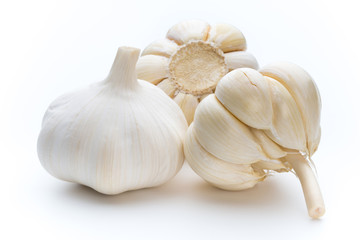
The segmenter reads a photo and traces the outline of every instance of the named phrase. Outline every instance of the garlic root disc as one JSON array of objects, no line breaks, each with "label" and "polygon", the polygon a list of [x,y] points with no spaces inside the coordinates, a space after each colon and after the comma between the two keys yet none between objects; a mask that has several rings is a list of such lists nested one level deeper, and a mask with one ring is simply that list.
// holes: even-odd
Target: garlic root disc
[{"label": "garlic root disc", "polygon": [[265,179],[271,171],[282,172],[295,171],[301,182],[308,209],[309,215],[314,218],[318,218],[324,214],[325,208],[318,184],[308,162],[318,146],[320,139],[320,113],[321,105],[320,96],[315,83],[307,72],[293,63],[275,63],[268,66],[259,71],[247,68],[240,68],[226,74],[218,83],[215,94],[211,94],[202,100],[195,112],[194,120],[188,130],[184,145],[186,159],[194,170],[209,183],[217,187],[229,190],[252,188],[256,183]]},{"label": "garlic root disc", "polygon": [[38,141],[38,156],[45,169],[55,177],[68,181],[86,185],[104,194],[117,194],[125,191],[155,186],[165,183],[177,173],[181,167],[184,159],[182,143],[187,129],[187,122],[179,106],[159,88],[145,81],[137,80],[135,68],[139,56],[140,50],[135,48],[121,47],[118,51],[109,75],[105,80],[94,84],[84,89],[67,94],[55,100],[46,111]]},{"label": "garlic root disc", "polygon": [[247,68],[240,68],[228,73],[219,83],[215,92],[216,96],[225,107],[240,120],[246,124],[254,128],[265,129],[270,128],[273,115],[273,111],[270,98],[269,84],[260,73],[255,70]]},{"label": "garlic root disc", "polygon": [[[241,190],[253,187],[258,181],[262,181],[266,176],[265,176],[264,172],[257,172],[252,168],[250,164],[236,164],[229,162],[223,160],[216,157],[205,150],[196,138],[194,132],[192,131],[193,125],[192,123],[189,128],[189,134],[187,134],[186,139],[187,144],[185,144],[184,150],[187,157],[187,161],[191,164],[196,173],[203,177],[206,181],[220,188],[228,190]],[[212,171],[215,167],[218,171]]]},{"label": "garlic root disc", "polygon": [[[217,24],[210,26],[207,22],[199,20],[190,20],[181,22],[173,26],[168,32],[165,39],[155,41],[145,48],[142,54],[137,65],[137,71],[139,74],[139,78],[150,82],[157,85],[167,93],[171,98],[176,99],[178,94],[188,94],[194,96],[199,103],[206,95],[213,93],[216,88],[218,81],[228,72],[241,67],[258,68],[258,63],[254,56],[246,51],[246,41],[241,31],[229,24]],[[185,113],[189,125],[192,121],[197,104],[192,104],[193,108],[187,108]],[[174,91],[170,90],[168,82],[171,82],[175,89]],[[162,60],[167,57],[168,62]],[[150,58],[154,61],[149,63]],[[166,80],[166,84],[161,83]]]},{"label": "garlic root disc", "polygon": [[205,93],[211,93],[216,86],[219,79],[220,79],[227,73],[227,69],[223,53],[210,44],[201,41],[197,42],[191,42],[185,46],[181,47],[176,54],[171,57],[169,67],[170,77],[174,82],[179,90],[183,92],[195,95],[201,95]]}]

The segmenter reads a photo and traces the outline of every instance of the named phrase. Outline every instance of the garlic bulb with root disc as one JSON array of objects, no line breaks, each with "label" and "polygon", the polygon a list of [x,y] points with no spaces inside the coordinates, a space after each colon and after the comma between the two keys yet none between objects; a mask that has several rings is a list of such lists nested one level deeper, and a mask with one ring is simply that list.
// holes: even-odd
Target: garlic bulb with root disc
[{"label": "garlic bulb with root disc", "polygon": [[135,48],[121,47],[118,51],[110,73],[107,78],[84,89],[61,96],[52,103],[46,112],[43,119],[42,128],[38,140],[38,156],[45,169],[54,176],[60,179],[89,186],[99,192],[106,194],[117,194],[125,191],[155,186],[165,183],[178,172],[184,162],[183,149],[183,140],[188,126],[185,118],[180,108],[162,90],[150,83],[141,80],[137,80],[135,68],[139,56],[140,50]]},{"label": "garlic bulb with root disc", "polygon": [[246,67],[257,69],[258,65],[257,61],[254,56],[246,51],[246,41],[244,36],[240,30],[233,26],[228,24],[216,24],[211,26],[207,22],[199,20],[187,20],[179,23],[170,28],[165,39],[155,41],[144,49],[137,65],[138,78],[148,81],[156,85],[172,98],[180,106],[184,113],[189,124],[192,122],[195,110],[200,101],[207,95],[213,93],[219,80],[227,73],[232,70],[237,68]]},{"label": "garlic bulb with root disc", "polygon": [[240,190],[250,188],[260,181],[262,181],[273,171],[281,172],[294,171],[301,181],[310,217],[317,218],[324,214],[325,210],[323,199],[315,176],[311,167],[313,153],[317,150],[320,139],[320,119],[321,101],[317,87],[310,75],[297,65],[285,62],[268,65],[259,71],[248,68],[237,69],[227,74],[219,81],[215,93],[208,96],[200,103],[195,113],[194,121],[189,127],[185,141],[184,148],[186,158],[193,170],[208,182],[213,185],[226,190]]}]

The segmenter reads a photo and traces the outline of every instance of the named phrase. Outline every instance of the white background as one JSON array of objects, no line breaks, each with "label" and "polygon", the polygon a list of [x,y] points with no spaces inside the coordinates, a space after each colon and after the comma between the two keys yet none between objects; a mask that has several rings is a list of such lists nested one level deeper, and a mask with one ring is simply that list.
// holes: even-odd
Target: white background
[{"label": "white background", "polygon": [[[358,223],[359,210],[360,128],[359,90],[360,42],[359,25],[360,21],[359,6],[356,1],[303,0],[299,1],[258,1],[222,0],[144,1],[129,0],[119,1],[0,1],[0,148],[1,158],[0,239],[248,239],[360,239]],[[308,71],[316,81],[320,90],[323,104],[322,117],[322,140],[318,151],[314,157],[327,209],[325,216],[320,220],[312,220],[308,217],[300,185],[296,177],[290,174],[278,174],[259,184],[255,188],[241,192],[227,192],[210,187],[187,166],[171,181],[161,187],[130,192],[115,196],[103,196],[90,189],[55,179],[42,168],[37,158],[36,143],[42,117],[49,103],[58,95],[103,79],[107,75],[118,47],[124,45],[134,46],[142,49],[153,40],[163,38],[170,27],[179,21],[194,18],[206,20],[211,24],[219,22],[230,23],[241,29],[248,41],[248,51],[254,53],[262,65],[278,60],[287,60],[297,63]]]}]

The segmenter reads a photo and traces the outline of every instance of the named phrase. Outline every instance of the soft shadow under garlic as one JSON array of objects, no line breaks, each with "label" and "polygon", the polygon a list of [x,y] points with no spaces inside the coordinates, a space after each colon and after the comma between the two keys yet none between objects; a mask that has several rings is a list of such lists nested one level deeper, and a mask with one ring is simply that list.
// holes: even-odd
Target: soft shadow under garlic
[{"label": "soft shadow under garlic", "polygon": [[193,195],[192,188],[194,177],[199,181],[203,181],[195,175],[186,163],[180,173],[168,182],[157,187],[147,188],[129,191],[116,195],[107,195],[101,194],[89,187],[79,184],[67,183],[61,190],[60,195],[65,198],[83,203],[86,203],[94,205],[119,205],[119,206],[147,204],[153,202],[163,202],[184,197],[188,197],[189,195]]},{"label": "soft shadow under garlic", "polygon": [[61,197],[79,202],[97,206],[106,205],[122,207],[127,206],[135,206],[146,205],[150,203],[175,201],[179,201],[183,204],[197,204],[210,207],[232,209],[251,211],[271,211],[286,212],[295,210],[298,203],[294,202],[289,192],[284,189],[281,182],[277,181],[275,177],[269,177],[268,181],[261,182],[253,188],[241,191],[227,191],[211,186],[193,173],[189,166],[185,164],[181,172],[173,179],[169,182],[158,187],[130,191],[117,195],[103,195],[88,187],[77,184],[67,184],[61,190]]},{"label": "soft shadow under garlic", "polygon": [[94,190],[89,187],[83,185],[77,184],[70,184],[62,189],[62,196],[76,201],[85,202],[89,204],[100,205],[116,205],[123,206],[130,205],[145,204],[151,202],[162,201],[174,195],[174,193],[169,189],[163,186],[130,191],[121,194],[115,195],[108,195],[100,194]]},{"label": "soft shadow under garlic", "polygon": [[[229,191],[217,188],[204,182],[199,182],[195,184],[193,189],[195,194],[195,197],[200,200],[212,205],[220,205],[228,207],[240,207],[252,209],[252,208],[259,209],[269,208],[274,209],[274,208],[279,210],[283,208],[287,205],[291,204],[290,197],[289,193],[282,188],[281,184],[270,177],[270,180],[262,182],[252,188],[240,191]],[[294,203],[292,207],[293,207],[297,204]]]}]

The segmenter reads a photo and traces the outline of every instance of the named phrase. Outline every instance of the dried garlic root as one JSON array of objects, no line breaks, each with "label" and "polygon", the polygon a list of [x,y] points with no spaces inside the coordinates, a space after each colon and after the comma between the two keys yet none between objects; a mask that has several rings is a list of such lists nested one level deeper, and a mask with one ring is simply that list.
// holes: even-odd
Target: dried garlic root
[{"label": "dried garlic root", "polygon": [[187,132],[184,148],[186,158],[194,171],[211,184],[220,188],[230,190],[240,190],[250,188],[267,177],[270,171],[285,172],[294,170],[301,182],[309,214],[313,218],[321,217],[325,211],[323,199],[315,176],[310,166],[311,158],[318,146],[320,139],[320,121],[321,101],[317,87],[310,75],[297,65],[285,62],[268,65],[259,71],[248,68],[237,69],[227,74],[219,81],[215,93],[204,98],[197,108],[194,119]]},{"label": "dried garlic root", "polygon": [[217,24],[210,26],[207,22],[199,20],[189,20],[174,25],[168,32],[165,39],[159,40],[152,43],[144,49],[137,65],[138,78],[148,81],[156,85],[177,102],[183,111],[189,124],[192,122],[195,110],[198,104],[203,98],[203,96],[213,93],[219,80],[230,71],[237,68],[246,67],[257,69],[258,65],[257,61],[250,53],[246,52],[246,41],[241,31],[229,24]]}]

